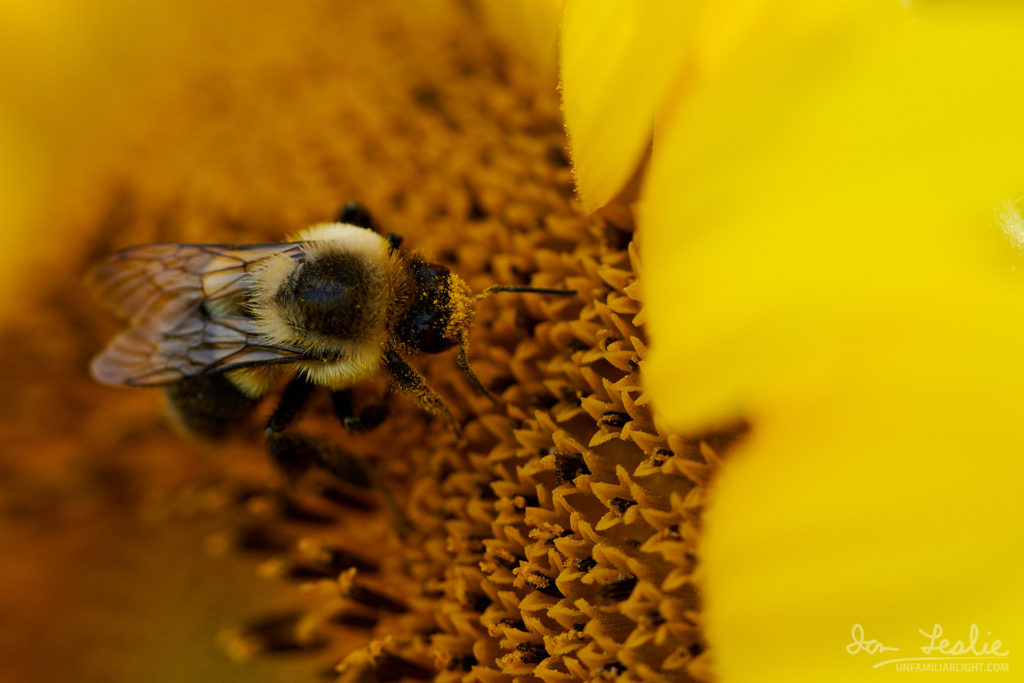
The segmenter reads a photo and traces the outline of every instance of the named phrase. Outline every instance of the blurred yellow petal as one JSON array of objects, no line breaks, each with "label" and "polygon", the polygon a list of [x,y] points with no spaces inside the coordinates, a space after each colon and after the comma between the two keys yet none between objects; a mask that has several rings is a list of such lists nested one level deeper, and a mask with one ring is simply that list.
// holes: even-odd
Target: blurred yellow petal
[{"label": "blurred yellow petal", "polygon": [[[1024,381],[1024,284],[1019,280],[1020,256],[1001,231],[1015,231],[1013,199],[1024,187],[1020,115],[1024,89],[1024,12],[1013,6],[948,5],[907,11],[888,5],[789,3],[765,14],[761,3],[746,4],[754,18],[701,13],[691,54],[659,116],[641,216],[646,289],[652,342],[645,380],[662,420],[689,431],[743,417],[753,425],[748,442],[720,474],[703,541],[708,637],[722,681],[802,680],[856,680],[902,676],[895,663],[872,669],[883,660],[939,655],[924,650],[937,623],[950,642],[970,642],[972,624],[980,631],[974,648],[1011,651],[1023,641],[1024,582],[1019,578],[1024,511],[1016,499],[1024,445],[1019,398]],[[847,650],[860,623],[865,638],[899,649],[881,655]]]},{"label": "blurred yellow petal", "polygon": [[834,13],[827,22],[807,21],[794,9],[791,23],[744,44],[745,58],[704,78],[688,73],[659,123],[642,214],[643,250],[647,271],[651,329],[650,387],[663,415],[682,428],[694,428],[769,405],[794,385],[793,367],[812,347],[839,343],[868,315],[871,326],[899,324],[909,300],[949,287],[949,270],[1009,257],[995,253],[1002,238],[992,219],[993,208],[1024,188],[1024,168],[1016,153],[1024,136],[1018,113],[1024,103],[1024,58],[1018,48],[1023,17],[1018,9],[958,12],[955,7],[911,14],[881,11],[872,19],[858,5],[845,19]]},{"label": "blurred yellow petal", "polygon": [[554,79],[557,70],[558,39],[564,0],[519,0],[512,2],[505,0],[482,0],[480,6],[489,25],[506,47],[525,59],[545,76]]},{"label": "blurred yellow petal", "polygon": [[579,194],[586,210],[592,211],[606,204],[627,184],[649,148],[655,109],[678,70],[687,40],[681,28],[691,25],[686,18],[692,10],[687,4],[668,0],[655,0],[640,3],[629,0],[566,0],[561,49],[561,65],[563,109]]},{"label": "blurred yellow petal", "polygon": [[38,164],[37,141],[32,140],[19,121],[0,107],[0,147],[5,153],[0,157],[0,237],[4,246],[0,251],[0,316],[8,315],[14,308],[15,294],[18,290],[18,279],[25,266],[19,261],[30,240],[31,233],[23,229],[32,209],[40,199],[36,168]]},{"label": "blurred yellow petal", "polygon": [[[1024,640],[1024,586],[1018,570],[1024,555],[1018,542],[1024,531],[1019,485],[1024,475],[1024,432],[1020,428],[1018,395],[1024,379],[1018,353],[1024,332],[1020,310],[982,299],[974,312],[921,328],[919,333],[851,358],[851,367],[825,379],[835,388],[816,403],[785,406],[757,422],[745,450],[721,472],[702,545],[705,568],[707,632],[722,681],[761,681],[765,670],[786,681],[893,679],[906,675],[893,663],[873,668],[886,660],[940,655],[922,650],[937,623],[948,640],[968,642],[972,624],[979,627],[978,649],[999,639],[1012,654]],[[849,649],[856,623],[864,628],[864,637],[898,649],[881,654]],[[913,372],[902,373],[899,366],[914,360]],[[968,661],[989,665],[1001,660],[992,658]],[[871,349],[872,339],[851,340]]]}]

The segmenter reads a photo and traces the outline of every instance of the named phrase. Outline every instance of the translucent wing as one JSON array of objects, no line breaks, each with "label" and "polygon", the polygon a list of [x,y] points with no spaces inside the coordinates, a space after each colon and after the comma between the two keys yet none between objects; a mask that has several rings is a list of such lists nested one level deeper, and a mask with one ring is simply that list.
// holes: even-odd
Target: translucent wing
[{"label": "translucent wing", "polygon": [[301,255],[301,246],[296,243],[248,245],[198,245],[169,243],[138,246],[118,252],[94,268],[89,275],[89,285],[99,300],[113,309],[116,314],[133,321],[144,318],[159,329],[173,328],[179,320],[178,312],[188,310],[195,303],[239,296],[245,287],[244,276],[262,260],[276,254]]},{"label": "translucent wing", "polygon": [[115,254],[90,272],[89,283],[97,298],[129,321],[129,328],[117,335],[89,366],[94,379],[105,384],[143,386],[169,383],[196,376],[218,373],[243,367],[303,359],[301,349],[265,343],[255,329],[253,320],[241,313],[238,303],[243,299],[250,272],[264,259],[281,253],[298,259],[302,252],[299,243],[253,245],[210,245],[156,244],[131,248]]}]

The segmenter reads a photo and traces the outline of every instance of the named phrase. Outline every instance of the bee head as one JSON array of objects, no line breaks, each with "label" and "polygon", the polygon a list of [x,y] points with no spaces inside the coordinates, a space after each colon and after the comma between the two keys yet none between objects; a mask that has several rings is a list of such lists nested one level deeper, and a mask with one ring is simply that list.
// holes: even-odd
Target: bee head
[{"label": "bee head", "polygon": [[456,275],[443,265],[431,263],[414,256],[411,265],[415,285],[413,299],[405,314],[398,324],[396,332],[399,339],[412,350],[433,354],[440,353],[462,343],[472,318],[474,301],[466,284]]},{"label": "bee head", "polygon": [[395,330],[396,337],[412,350],[427,353],[439,353],[459,345],[458,364],[482,393],[496,403],[496,399],[473,372],[468,360],[468,331],[473,318],[475,302],[500,292],[523,292],[568,295],[576,294],[574,290],[542,288],[523,286],[493,286],[474,296],[464,281],[444,266],[428,262],[415,255],[410,262],[411,274],[414,284],[411,302]]}]

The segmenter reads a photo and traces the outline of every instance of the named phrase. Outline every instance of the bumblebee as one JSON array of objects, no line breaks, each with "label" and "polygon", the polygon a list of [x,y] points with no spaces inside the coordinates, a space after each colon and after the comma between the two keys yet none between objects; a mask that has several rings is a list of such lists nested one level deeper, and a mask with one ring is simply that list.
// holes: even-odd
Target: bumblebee
[{"label": "bumblebee", "polygon": [[419,354],[437,354],[458,346],[457,362],[477,389],[496,402],[468,364],[468,336],[476,301],[499,292],[527,292],[569,295],[571,290],[498,285],[474,295],[458,275],[418,254],[401,250],[401,237],[379,233],[363,207],[350,203],[335,222],[317,225],[300,232],[293,241],[251,245],[166,243],[132,247],[114,254],[91,271],[87,280],[98,299],[130,322],[90,363],[93,379],[112,386],[165,386],[176,416],[191,430],[212,437],[248,413],[259,399],[291,377],[266,427],[268,450],[286,471],[305,468],[313,460],[329,465],[310,443],[285,433],[317,385],[331,390],[337,415],[348,429],[360,431],[379,425],[386,412],[378,406],[359,412],[353,410],[350,388],[383,372],[393,386],[409,395],[424,409],[444,420],[458,438],[461,431],[449,408],[407,360]]}]

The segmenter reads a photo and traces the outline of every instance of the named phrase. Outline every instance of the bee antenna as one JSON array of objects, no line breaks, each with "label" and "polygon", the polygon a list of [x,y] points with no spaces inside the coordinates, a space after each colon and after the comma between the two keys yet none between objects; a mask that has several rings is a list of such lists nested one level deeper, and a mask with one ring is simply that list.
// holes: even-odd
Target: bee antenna
[{"label": "bee antenna", "polygon": [[491,391],[486,388],[469,365],[468,356],[468,342],[463,335],[460,344],[460,349],[457,358],[457,363],[466,373],[474,385],[493,403],[497,406],[501,405],[498,400]]},{"label": "bee antenna", "polygon": [[[475,295],[474,299],[478,301],[497,293],[506,292],[517,292],[562,295],[576,295],[576,290],[556,288],[542,288],[527,286],[518,286],[494,285]],[[499,401],[487,387],[482,383],[469,364],[468,357],[468,340],[464,334],[460,341],[460,348],[457,360],[459,367],[463,369],[476,388],[496,405],[500,405]]]},{"label": "bee antenna", "polygon": [[553,288],[542,288],[526,286],[516,286],[494,285],[477,294],[474,298],[478,301],[500,292],[519,292],[549,294],[562,295],[572,295],[576,294],[576,290]]}]

